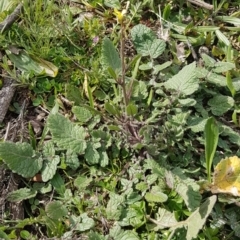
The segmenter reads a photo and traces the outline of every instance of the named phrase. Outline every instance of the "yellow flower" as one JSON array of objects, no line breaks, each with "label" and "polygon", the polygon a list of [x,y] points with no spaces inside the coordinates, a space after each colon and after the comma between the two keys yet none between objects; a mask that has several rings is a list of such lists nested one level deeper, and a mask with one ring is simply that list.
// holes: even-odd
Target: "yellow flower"
[{"label": "yellow flower", "polygon": [[123,23],[122,22],[124,18],[124,14],[125,16],[127,11],[125,10],[127,9],[122,10],[122,12],[120,12],[116,9],[114,9],[114,15],[116,16],[119,23]]}]

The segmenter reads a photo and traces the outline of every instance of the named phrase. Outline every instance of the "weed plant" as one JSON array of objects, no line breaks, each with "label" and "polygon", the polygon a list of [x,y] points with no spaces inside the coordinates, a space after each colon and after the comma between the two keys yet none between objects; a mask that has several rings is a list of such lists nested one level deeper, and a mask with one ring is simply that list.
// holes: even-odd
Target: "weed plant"
[{"label": "weed plant", "polygon": [[[221,159],[234,155],[239,156],[238,147],[240,143],[238,113],[239,71],[236,67],[239,56],[236,41],[236,34],[239,30],[240,21],[234,4],[230,5],[225,1],[213,1],[213,10],[196,7],[189,2],[175,1],[164,4],[148,0],[141,2],[132,0],[126,3],[115,1],[61,1],[57,3],[53,1],[38,0],[33,3],[23,0],[24,10],[20,22],[13,25],[11,29],[0,37],[2,50],[5,54],[1,67],[18,81],[18,85],[28,87],[33,106],[40,106],[49,112],[41,136],[37,137],[29,124],[29,139],[22,142],[1,141],[0,146],[0,158],[5,167],[22,177],[23,187],[8,194],[7,202],[25,202],[25,219],[12,220],[10,215],[5,211],[0,227],[0,237],[4,239],[38,239],[38,237],[72,239],[200,239],[236,239],[240,237],[238,196],[215,194],[211,191],[213,169]],[[0,18],[12,10],[2,8]],[[19,77],[14,68],[20,70]],[[240,184],[238,177],[234,184]],[[30,63],[26,67],[26,58]]]}]

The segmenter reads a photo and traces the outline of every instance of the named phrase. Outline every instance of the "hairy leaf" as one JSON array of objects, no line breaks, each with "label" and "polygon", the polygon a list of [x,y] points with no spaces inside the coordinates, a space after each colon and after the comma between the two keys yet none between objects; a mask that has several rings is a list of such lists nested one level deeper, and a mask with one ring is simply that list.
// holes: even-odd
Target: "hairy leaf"
[{"label": "hairy leaf", "polygon": [[156,58],[162,54],[165,49],[166,45],[164,41],[160,39],[157,39],[151,29],[141,24],[134,26],[131,30],[131,34],[135,48],[136,48],[137,52],[143,56],[149,56],[152,58]]},{"label": "hairy leaf", "polygon": [[76,153],[69,149],[68,151],[67,149],[65,160],[65,164],[71,168],[71,169],[75,170],[79,167],[80,163],[78,157],[78,155]]},{"label": "hairy leaf", "polygon": [[198,206],[199,208],[200,202],[202,197],[199,191],[199,185],[191,179],[186,177],[182,172],[183,171],[179,168],[176,168],[172,171],[174,179],[175,180],[174,189],[183,199],[188,209],[191,211],[195,210]]},{"label": "hairy leaf", "polygon": [[22,189],[19,189],[10,193],[9,193],[7,197],[8,201],[13,202],[19,202],[23,200],[29,199],[35,197],[37,195],[37,191],[32,189],[24,188],[20,188]]},{"label": "hairy leaf", "polygon": [[139,240],[139,238],[136,232],[134,231],[120,229],[122,228],[118,225],[115,225],[114,227],[110,229],[110,233],[109,234],[111,238],[112,236],[112,239],[117,240]]},{"label": "hairy leaf", "polygon": [[235,68],[235,64],[230,62],[217,62],[214,66],[213,72],[214,71],[216,73],[220,73],[225,72],[231,70]]},{"label": "hairy leaf", "polygon": [[192,213],[188,219],[186,221],[188,226],[187,233],[187,240],[190,240],[197,237],[199,231],[201,230],[207,219],[207,218],[212,211],[213,208],[216,202],[217,197],[214,195],[207,199],[196,211]]},{"label": "hairy leaf", "polygon": [[72,109],[72,111],[76,116],[79,121],[83,123],[85,123],[89,121],[92,117],[92,113],[86,108],[84,107],[74,106]]},{"label": "hairy leaf", "polygon": [[86,133],[83,127],[78,127],[80,126],[75,125],[63,116],[59,114],[50,114],[47,123],[53,139],[57,144],[59,147],[65,149],[69,149],[76,153],[80,154],[84,153],[84,152],[86,148],[86,144],[85,139]]},{"label": "hairy leaf", "polygon": [[168,198],[167,195],[161,192],[151,192],[153,191],[146,193],[145,196],[146,201],[151,202],[157,202],[159,203],[166,202]]},{"label": "hairy leaf", "polygon": [[[179,237],[180,235],[181,230],[183,231],[181,237],[181,239],[191,240],[196,238],[197,237],[199,232],[203,227],[205,223],[215,204],[217,199],[216,195],[214,195],[206,200],[202,205],[193,212],[187,220],[178,223],[169,230],[173,230],[173,232],[169,235],[168,240],[172,240],[174,233]],[[187,228],[187,233],[185,230],[186,226]]]},{"label": "hairy leaf", "polygon": [[43,154],[45,159],[43,163],[43,167],[41,171],[41,174],[43,182],[47,182],[48,180],[52,179],[56,172],[58,163],[60,162],[60,157],[55,155],[55,151],[54,146],[52,142],[46,142],[43,149]]},{"label": "hairy leaf", "polygon": [[118,220],[121,215],[121,203],[125,202],[124,201],[124,197],[117,194],[111,192],[109,195],[110,196],[110,200],[108,202],[106,210],[107,217],[110,221],[110,219]]},{"label": "hairy leaf", "polygon": [[95,164],[99,163],[100,156],[98,152],[93,146],[91,143],[88,143],[87,146],[87,148],[84,156],[88,164]]},{"label": "hairy leaf", "polygon": [[109,163],[109,159],[108,155],[106,151],[100,151],[99,153],[100,157],[100,161],[99,159],[101,167],[106,167]]},{"label": "hairy leaf", "polygon": [[90,182],[91,184],[92,179],[84,176],[78,176],[74,181],[74,186],[76,187],[81,191],[85,190],[88,185],[89,187]]},{"label": "hairy leaf", "polygon": [[88,217],[87,213],[84,213],[80,215],[81,221],[81,222],[76,225],[75,228],[77,230],[82,232],[90,229],[94,227],[95,225],[95,223],[93,219],[89,217]]},{"label": "hairy leaf", "polygon": [[61,219],[66,216],[68,211],[65,205],[60,201],[55,201],[48,203],[46,206],[46,212],[48,216],[49,217],[53,219],[59,220],[60,219]]},{"label": "hairy leaf", "polygon": [[167,81],[164,85],[167,89],[171,89],[175,90],[180,93],[186,95],[190,95],[196,91],[198,90],[199,86],[198,81],[195,74],[196,64],[194,61],[193,63],[186,66],[177,74]]},{"label": "hairy leaf", "polygon": [[229,96],[225,96],[220,94],[218,94],[208,101],[208,105],[211,106],[211,110],[214,115],[219,116],[223,115],[226,112],[231,109],[234,105],[234,100],[233,98]]},{"label": "hairy leaf", "polygon": [[158,231],[160,229],[169,228],[177,224],[178,223],[175,217],[174,213],[171,212],[163,208],[159,208],[157,213],[156,215],[156,219],[159,224],[153,229],[156,231]]},{"label": "hairy leaf", "polygon": [[14,172],[26,178],[33,177],[42,167],[42,159],[39,155],[35,153],[31,146],[27,143],[17,143],[7,142],[3,142],[1,143],[0,144],[0,156],[10,169]]},{"label": "hairy leaf", "polygon": [[121,5],[120,4],[119,0],[105,0],[103,1],[104,5],[106,5],[107,7],[119,9]]},{"label": "hairy leaf", "polygon": [[108,68],[110,67],[111,68],[117,73],[117,75],[120,73],[121,69],[121,60],[119,56],[119,54],[113,44],[111,40],[107,38],[105,38],[103,39],[102,52],[102,60],[104,65]]}]

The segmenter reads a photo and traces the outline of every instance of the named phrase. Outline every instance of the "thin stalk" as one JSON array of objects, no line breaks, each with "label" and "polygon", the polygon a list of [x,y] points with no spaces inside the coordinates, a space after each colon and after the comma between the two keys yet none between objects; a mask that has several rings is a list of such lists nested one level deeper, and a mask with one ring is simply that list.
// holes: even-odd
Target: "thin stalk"
[{"label": "thin stalk", "polygon": [[121,26],[120,39],[120,51],[121,63],[122,73],[120,82],[119,82],[122,88],[123,92],[123,96],[125,105],[125,110],[129,102],[126,89],[125,74],[126,71],[125,66],[125,57],[124,53],[125,45],[125,38],[124,33],[125,35],[124,28],[124,24],[125,23],[121,22]]}]

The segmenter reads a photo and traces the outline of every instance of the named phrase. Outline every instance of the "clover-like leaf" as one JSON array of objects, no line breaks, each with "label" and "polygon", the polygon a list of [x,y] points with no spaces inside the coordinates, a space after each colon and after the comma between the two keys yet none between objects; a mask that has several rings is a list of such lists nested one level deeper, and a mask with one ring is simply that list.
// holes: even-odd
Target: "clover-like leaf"
[{"label": "clover-like leaf", "polygon": [[26,178],[29,178],[34,176],[42,167],[42,159],[40,155],[35,153],[30,144],[26,143],[17,143],[7,142],[3,142],[1,143],[0,144],[0,156],[7,165],[9,169],[18,174]]}]

